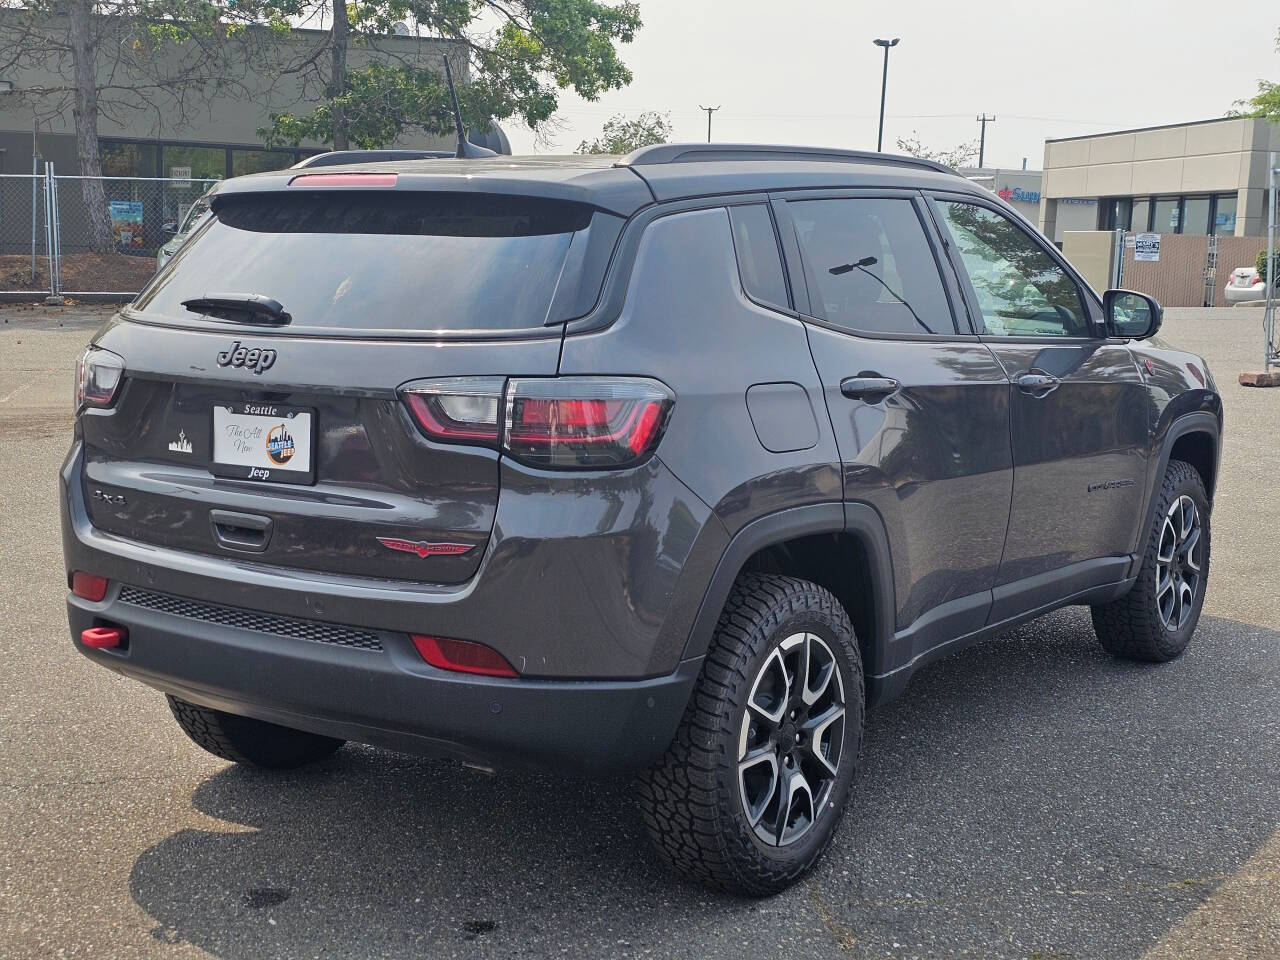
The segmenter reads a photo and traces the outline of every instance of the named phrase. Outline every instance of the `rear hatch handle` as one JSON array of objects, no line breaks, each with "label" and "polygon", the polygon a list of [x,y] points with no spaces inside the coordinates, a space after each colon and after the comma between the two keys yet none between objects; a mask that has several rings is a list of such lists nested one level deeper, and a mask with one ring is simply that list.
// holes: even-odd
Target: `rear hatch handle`
[{"label": "rear hatch handle", "polygon": [[215,509],[210,511],[210,518],[213,535],[218,545],[226,549],[241,552],[261,553],[266,549],[271,537],[273,522],[271,518],[263,516]]},{"label": "rear hatch handle", "polygon": [[245,293],[211,293],[203,296],[182,301],[182,306],[191,311],[235,322],[252,322],[282,325],[290,323],[292,318],[279,301],[261,294]]}]

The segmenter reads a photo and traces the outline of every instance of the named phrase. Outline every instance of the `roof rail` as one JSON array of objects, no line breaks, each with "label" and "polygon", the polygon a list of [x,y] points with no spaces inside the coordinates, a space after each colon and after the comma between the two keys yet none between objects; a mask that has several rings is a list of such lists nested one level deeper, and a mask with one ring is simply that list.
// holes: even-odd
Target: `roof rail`
[{"label": "roof rail", "polygon": [[951,174],[956,173],[953,169],[935,161],[909,156],[863,151],[798,146],[747,144],[662,144],[643,147],[620,159],[616,166],[644,166],[674,163],[746,160],[808,160],[898,165],[923,168]]}]

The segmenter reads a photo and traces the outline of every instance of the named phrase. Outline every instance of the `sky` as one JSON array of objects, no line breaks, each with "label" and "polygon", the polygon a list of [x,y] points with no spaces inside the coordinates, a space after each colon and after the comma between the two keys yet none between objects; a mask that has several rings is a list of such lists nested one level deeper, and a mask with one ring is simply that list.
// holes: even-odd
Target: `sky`
[{"label": "sky", "polygon": [[950,148],[978,137],[980,112],[998,118],[987,127],[986,165],[1040,169],[1046,139],[1219,117],[1254,92],[1261,77],[1280,81],[1280,56],[1275,50],[1280,8],[1263,2],[1166,0],[984,0],[980,3],[903,0],[888,2],[753,0],[639,0],[644,27],[621,54],[635,76],[631,85],[588,103],[570,92],[563,95],[551,144],[539,143],[529,130],[505,123],[515,153],[570,153],[584,139],[595,138],[609,116],[653,110],[670,113],[676,141],[705,141],[707,117],[698,106],[721,106],[711,122],[714,141],[788,143],[860,149],[875,149],[883,54],[873,38],[902,38],[890,54],[884,142],[887,151],[897,151],[896,138],[917,134],[929,148]]}]

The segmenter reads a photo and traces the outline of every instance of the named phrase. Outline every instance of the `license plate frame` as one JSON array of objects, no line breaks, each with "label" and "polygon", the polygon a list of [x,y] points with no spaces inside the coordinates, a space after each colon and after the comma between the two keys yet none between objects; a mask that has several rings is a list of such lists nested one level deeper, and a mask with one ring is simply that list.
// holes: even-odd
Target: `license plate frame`
[{"label": "license plate frame", "polygon": [[[316,409],[309,407],[253,401],[215,402],[210,411],[211,430],[209,468],[212,475],[225,478],[302,485],[310,485],[315,483],[316,437]],[[224,428],[237,426],[248,430],[252,435],[242,435],[225,441],[242,443],[245,448],[240,458],[228,458],[226,449],[219,450],[219,437],[229,437]],[[269,452],[268,443],[279,427],[283,427],[293,453],[283,462],[274,459],[281,454]],[[288,465],[298,454],[305,454],[305,469]]]}]

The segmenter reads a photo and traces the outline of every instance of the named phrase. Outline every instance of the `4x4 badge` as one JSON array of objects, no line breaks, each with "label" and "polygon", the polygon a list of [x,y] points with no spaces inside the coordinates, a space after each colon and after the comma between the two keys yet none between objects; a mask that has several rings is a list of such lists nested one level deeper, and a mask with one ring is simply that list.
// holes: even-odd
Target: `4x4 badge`
[{"label": "4x4 badge", "polygon": [[458,556],[469,552],[474,548],[474,544],[417,541],[388,537],[377,537],[378,542],[390,549],[405,552],[414,553],[423,558],[430,556]]}]

